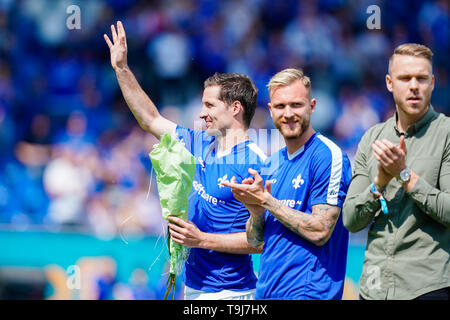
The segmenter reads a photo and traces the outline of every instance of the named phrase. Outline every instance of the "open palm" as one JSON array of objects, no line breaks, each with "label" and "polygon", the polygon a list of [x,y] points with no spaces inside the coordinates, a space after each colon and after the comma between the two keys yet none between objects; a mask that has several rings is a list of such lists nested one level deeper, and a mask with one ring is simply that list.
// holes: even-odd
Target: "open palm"
[{"label": "open palm", "polygon": [[104,38],[110,50],[111,64],[115,71],[127,67],[127,50],[126,35],[122,24],[119,20],[117,23],[117,33],[115,26],[111,24],[111,29],[112,37],[113,41],[112,42],[106,34],[104,34]]}]

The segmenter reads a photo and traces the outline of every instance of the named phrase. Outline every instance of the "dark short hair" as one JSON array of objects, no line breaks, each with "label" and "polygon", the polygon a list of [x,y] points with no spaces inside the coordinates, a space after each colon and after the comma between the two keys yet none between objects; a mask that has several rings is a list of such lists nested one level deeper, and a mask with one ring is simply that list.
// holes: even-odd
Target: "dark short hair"
[{"label": "dark short hair", "polygon": [[249,127],[257,106],[257,95],[258,91],[252,80],[247,76],[243,74],[233,73],[217,73],[217,72],[204,81],[204,88],[212,86],[220,86],[221,90],[218,99],[229,105],[236,101],[239,101],[243,107],[244,111],[243,117],[244,123],[247,127]]}]

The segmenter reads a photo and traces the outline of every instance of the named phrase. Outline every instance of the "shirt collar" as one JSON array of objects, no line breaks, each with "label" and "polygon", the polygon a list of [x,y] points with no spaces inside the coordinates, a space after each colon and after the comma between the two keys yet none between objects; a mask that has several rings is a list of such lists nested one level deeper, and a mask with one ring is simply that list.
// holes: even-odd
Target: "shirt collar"
[{"label": "shirt collar", "polygon": [[320,132],[315,132],[309,139],[306,143],[294,152],[295,153],[289,154],[286,147],[286,154],[289,160],[292,160],[305,150],[305,148],[306,148],[311,144],[314,139],[319,133]]},{"label": "shirt collar", "polygon": [[[420,129],[430,122],[438,115],[436,111],[434,109],[430,103],[428,110],[424,116],[416,122],[408,127],[405,133],[407,137],[408,136],[411,136],[418,132]],[[398,136],[402,134],[398,128],[397,126],[398,114],[399,113],[395,112],[395,117],[394,128]]]}]

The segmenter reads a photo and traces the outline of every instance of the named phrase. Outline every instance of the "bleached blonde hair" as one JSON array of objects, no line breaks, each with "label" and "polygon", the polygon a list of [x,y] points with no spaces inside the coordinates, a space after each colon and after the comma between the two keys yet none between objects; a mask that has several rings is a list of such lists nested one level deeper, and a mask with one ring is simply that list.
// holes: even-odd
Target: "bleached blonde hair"
[{"label": "bleached blonde hair", "polygon": [[267,85],[269,91],[269,95],[271,95],[273,91],[277,88],[281,86],[285,86],[289,85],[298,80],[302,81],[303,84],[308,90],[311,94],[311,81],[309,77],[304,74],[303,70],[294,68],[288,68],[279,72],[272,77]]}]

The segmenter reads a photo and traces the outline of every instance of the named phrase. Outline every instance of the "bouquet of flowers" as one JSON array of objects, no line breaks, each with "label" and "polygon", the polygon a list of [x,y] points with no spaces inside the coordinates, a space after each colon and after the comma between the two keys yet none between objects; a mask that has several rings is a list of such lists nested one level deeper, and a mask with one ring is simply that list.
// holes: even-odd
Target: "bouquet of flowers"
[{"label": "bouquet of flowers", "polygon": [[[185,147],[183,143],[178,141],[166,132],[161,138],[160,143],[154,146],[153,150],[149,155],[154,171],[155,169],[158,190],[163,218],[167,220],[169,216],[175,216],[187,220],[188,208],[188,201],[195,172],[195,158]],[[189,248],[175,242],[170,238],[170,234],[167,233],[170,258],[170,266],[167,289],[164,299],[165,301],[173,288],[172,299],[174,298],[176,277],[180,273],[189,254]]]}]

